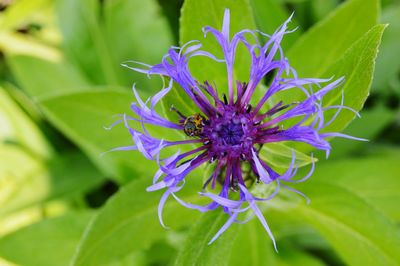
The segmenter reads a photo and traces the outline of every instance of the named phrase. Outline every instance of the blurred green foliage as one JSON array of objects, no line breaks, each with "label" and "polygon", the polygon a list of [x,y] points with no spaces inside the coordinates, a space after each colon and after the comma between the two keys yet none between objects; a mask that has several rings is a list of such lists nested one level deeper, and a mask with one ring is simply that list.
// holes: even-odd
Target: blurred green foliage
[{"label": "blurred green foliage", "polygon": [[[226,0],[145,0],[1,0],[0,5],[0,247],[0,265],[289,265],[400,265],[400,241],[400,173],[398,166],[400,157],[400,0]],[[163,81],[136,73],[119,65],[132,60],[153,64],[159,62],[171,45],[181,45],[192,38],[204,41],[204,48],[218,55],[217,46],[210,38],[203,39],[201,27],[207,25],[220,27],[224,7],[230,7],[232,16],[232,31],[256,27],[269,34],[291,14],[296,12],[291,27],[300,26],[282,42],[286,54],[300,76],[325,78],[346,75],[345,104],[361,111],[362,118],[351,122],[355,114],[344,111],[330,129],[369,139],[368,143],[333,139],[331,158],[327,161],[319,153],[316,171],[310,181],[296,187],[312,199],[310,206],[288,191],[261,207],[277,239],[279,254],[274,251],[266,234],[256,218],[244,225],[235,225],[210,247],[206,244],[226,218],[222,213],[198,214],[170,200],[165,209],[165,221],[174,229],[166,230],[159,225],[156,211],[160,194],[145,192],[157,166],[137,153],[100,154],[115,147],[129,145],[132,141],[123,128],[117,127],[110,132],[104,129],[117,119],[115,115],[126,113],[133,98],[130,88],[134,83],[144,98],[160,89]],[[225,69],[206,60],[194,61],[191,67],[199,79],[211,79],[223,88],[225,83]],[[279,169],[289,165],[291,149],[285,144],[268,145],[261,153],[268,163]],[[194,110],[177,87],[163,101],[165,115],[170,116],[167,107],[173,104],[183,110]],[[197,196],[205,169],[200,169],[193,183],[187,184],[180,195],[186,202],[202,201]],[[247,78],[249,59],[240,48],[234,75],[240,79]],[[311,161],[309,147],[296,146],[299,163],[306,168]],[[341,94],[327,95],[326,106],[339,102]],[[289,102],[298,99],[299,95],[282,93],[279,98]],[[164,137],[171,133],[157,132]],[[260,95],[266,86],[260,86]]]}]

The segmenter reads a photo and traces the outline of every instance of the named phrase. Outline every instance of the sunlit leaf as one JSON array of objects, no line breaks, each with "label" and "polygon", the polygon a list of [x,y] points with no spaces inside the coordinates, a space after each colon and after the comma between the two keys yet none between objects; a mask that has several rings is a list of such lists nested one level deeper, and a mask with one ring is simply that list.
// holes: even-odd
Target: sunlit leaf
[{"label": "sunlit leaf", "polygon": [[26,55],[39,57],[45,60],[57,61],[61,60],[62,55],[58,50],[52,47],[43,44],[39,41],[30,39],[26,36],[22,36],[14,32],[0,32],[0,48],[5,54],[10,55]]},{"label": "sunlit leaf", "polygon": [[103,180],[103,176],[96,170],[86,157],[78,153],[67,153],[62,156],[53,158],[49,161],[40,160],[26,150],[14,145],[2,145],[0,148],[0,173],[3,178],[1,179],[0,214],[2,217],[16,211],[52,200],[71,197],[79,195],[87,191],[97,185]]},{"label": "sunlit leaf", "polygon": [[67,266],[70,260],[82,234],[86,225],[92,216],[91,213],[85,212],[79,213],[70,213],[61,217],[44,220],[15,232],[0,239],[0,256],[14,263],[22,265],[40,265],[44,266],[63,265]]},{"label": "sunlit leaf", "polygon": [[22,146],[44,159],[51,157],[51,149],[44,136],[40,131],[40,130],[34,123],[13,100],[4,89],[0,87],[0,138],[1,142],[12,142]]}]

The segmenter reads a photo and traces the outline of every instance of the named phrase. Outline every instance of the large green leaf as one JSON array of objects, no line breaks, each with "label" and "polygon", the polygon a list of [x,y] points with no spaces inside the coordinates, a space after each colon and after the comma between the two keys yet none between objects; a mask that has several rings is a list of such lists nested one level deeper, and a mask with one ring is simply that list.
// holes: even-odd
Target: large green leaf
[{"label": "large green leaf", "polygon": [[310,5],[309,10],[314,21],[318,21],[323,19],[327,16],[328,16],[330,12],[336,8],[340,1],[338,0],[312,0],[314,1],[310,1]]},{"label": "large green leaf", "polygon": [[[223,58],[222,49],[210,33],[205,39],[202,30],[203,26],[211,26],[221,31],[225,7],[230,9],[230,29],[231,37],[235,33],[243,29],[255,29],[255,25],[249,2],[246,0],[237,0],[233,1],[227,0],[216,1],[210,0],[199,1],[193,0],[187,0],[183,5],[180,23],[180,43],[181,45],[191,40],[198,40],[202,42],[204,50],[213,54],[218,58]],[[200,82],[207,80],[216,84],[220,93],[227,91],[227,80],[226,67],[224,63],[217,63],[208,58],[200,57],[192,58],[189,65],[192,73]],[[248,52],[245,47],[239,45],[237,53],[235,57],[234,73],[235,79],[242,80],[247,80],[250,66],[250,57]]]},{"label": "large green leaf", "polygon": [[[361,38],[355,43],[332,65],[327,69],[325,76],[345,77],[345,83],[341,88],[344,92],[345,98],[344,105],[352,108],[357,111],[361,110],[368,95],[372,81],[375,64],[375,61],[383,32],[387,25],[376,25],[371,29]],[[333,123],[324,130],[338,132],[342,131],[352,120],[356,115],[352,112],[347,110],[343,110]],[[341,90],[336,89],[332,93],[328,94],[324,98],[323,106],[329,106],[340,102],[341,94]]]},{"label": "large green leaf", "polygon": [[82,234],[86,225],[90,221],[91,213],[83,212],[79,213],[72,213],[56,218],[48,219],[29,226],[11,234],[7,235],[0,239],[0,256],[14,263],[22,265],[39,265],[44,266],[63,265],[67,266],[70,260]]},{"label": "large green leaf", "polygon": [[397,204],[400,200],[400,195],[398,188],[400,185],[400,173],[397,166],[399,155],[399,150],[396,155],[386,154],[370,156],[366,158],[342,160],[328,163],[320,164],[317,169],[313,178],[322,179],[329,183],[333,183],[344,187],[365,200],[377,209],[395,221],[400,221],[400,215]]},{"label": "large green leaf", "polygon": [[[381,25],[371,29],[376,23],[379,10],[378,2],[375,0],[364,1],[360,0],[352,0],[345,3],[324,20],[318,23],[299,39],[292,47],[288,54],[289,61],[300,77],[326,78],[333,77],[338,78],[342,76],[346,77],[345,90],[345,104],[350,107],[354,108],[358,111],[362,106],[368,93],[372,78],[375,59],[383,30]],[[345,110],[333,124],[329,129],[339,131],[346,127],[350,121],[354,118],[354,114],[349,111]],[[296,101],[302,100],[305,96],[300,90],[290,90],[281,94],[279,99],[290,103]],[[334,103],[338,103],[342,91],[336,88],[335,92],[328,94],[324,99],[324,106]],[[358,95],[353,98],[354,94]]]},{"label": "large green leaf", "polygon": [[385,157],[389,156],[393,158],[400,158],[400,150],[398,146],[389,144],[387,143],[379,143],[381,144],[376,143],[373,147],[373,149],[367,150],[366,153],[367,155],[374,156],[385,156]]},{"label": "large green leaf", "polygon": [[313,256],[307,253],[302,251],[298,248],[294,248],[282,247],[279,251],[279,257],[278,257],[276,265],[279,266],[305,265],[310,266],[322,266],[327,264],[325,263],[316,257]]},{"label": "large green leaf", "polygon": [[358,39],[373,26],[377,23],[377,19],[379,10],[379,5],[377,0],[351,0],[343,4],[323,20],[318,23],[302,36],[292,47],[288,53],[289,62],[296,70],[300,77],[330,77],[323,75],[326,70]]},{"label": "large green leaf", "polygon": [[105,176],[99,172],[89,160],[87,157],[80,152],[74,151],[76,152],[65,152],[62,154],[54,157],[53,159],[46,163],[46,169],[50,176],[50,180],[51,192],[45,200],[48,201],[61,198],[69,198],[86,193],[104,181]]},{"label": "large green leaf", "polygon": [[175,261],[174,265],[274,265],[323,265],[319,260],[305,253],[286,246],[278,246],[279,254],[274,251],[271,240],[263,227],[256,217],[246,224],[234,225],[221,235],[215,242],[210,245],[206,245],[214,235],[223,225],[226,221],[228,216],[221,211],[216,211],[204,214],[201,218],[192,228]]},{"label": "large green leaf", "polygon": [[63,45],[69,60],[82,70],[96,84],[129,85],[137,80],[139,84],[139,88],[143,87],[147,90],[156,90],[159,85],[156,79],[150,80],[144,75],[121,68],[120,63],[130,60],[143,61],[147,63],[155,63],[159,62],[171,43],[171,35],[165,20],[157,9],[156,1],[132,1],[126,0],[108,1],[100,5],[97,1],[90,0],[80,1],[70,1],[58,0],[58,12],[60,25],[64,36]]},{"label": "large green leaf", "polygon": [[[299,189],[308,196],[312,200],[310,205],[301,205],[293,203],[277,204],[279,211],[283,212],[287,212],[287,215],[300,217],[317,229],[347,263],[351,265],[398,265],[400,261],[399,251],[400,243],[400,233],[397,227],[370,203],[358,190],[354,191],[347,179],[340,185],[334,180],[347,171],[351,172],[354,168],[354,164],[349,163],[347,168],[343,168],[343,165],[336,167],[327,164],[327,168],[322,172],[316,172],[313,178],[308,182],[295,187]],[[362,165],[366,172],[373,171],[372,162],[364,161]],[[363,175],[359,176],[353,171],[354,183],[362,183],[364,179]]]},{"label": "large green leaf", "polygon": [[[119,260],[129,254],[133,252],[147,248],[156,241],[165,238],[166,229],[162,228],[158,221],[157,212],[158,202],[161,196],[161,192],[146,192],[146,187],[150,185],[151,179],[140,180],[136,180],[125,186],[116,194],[112,197],[98,214],[87,228],[73,259],[71,265],[95,265],[106,264],[110,262]],[[179,206],[177,202],[172,199],[169,200],[164,208],[163,215],[165,223],[173,228],[178,228],[193,223],[198,216],[198,212]],[[186,201],[193,201],[196,196],[196,186],[187,183],[180,193],[176,193],[180,198]]]},{"label": "large green leaf", "polygon": [[400,40],[398,36],[400,35],[400,4],[394,4],[384,9],[381,20],[383,23],[387,23],[390,25],[386,31],[382,39],[382,44],[380,49],[380,53],[377,59],[376,71],[374,76],[373,89],[379,89],[383,93],[387,91],[388,86],[395,80],[399,78],[396,76],[400,69],[400,61],[396,59],[400,57],[400,51],[398,48],[400,45]]},{"label": "large green leaf", "polygon": [[[323,97],[323,107],[340,104],[343,90],[344,94],[344,105],[352,108],[357,111],[361,110],[367,97],[369,94],[369,90],[372,80],[376,56],[385,25],[376,25],[361,38],[356,42],[332,65],[328,69],[325,76],[345,77],[345,84],[339,88],[335,89]],[[342,110],[336,119],[330,125],[323,129],[326,132],[341,132],[353,120],[355,116],[354,112],[347,110]],[[325,111],[325,115],[326,123],[334,115],[336,109]],[[293,102],[296,98],[292,99],[294,96],[285,92],[284,99],[289,102]],[[286,126],[293,125],[296,121],[287,121]]]},{"label": "large green leaf", "polygon": [[[345,84],[339,89],[333,90],[324,97],[323,102],[324,107],[332,105],[339,104],[342,96],[342,91],[344,91],[345,98],[344,105],[352,108],[358,111],[361,110],[369,93],[369,89],[371,85],[376,56],[385,25],[377,25],[369,31],[349,48],[326,72],[326,76],[334,76],[339,77],[344,76],[346,80]],[[354,119],[355,114],[348,110],[342,110],[336,119],[327,127],[323,129],[326,132],[340,132]],[[277,97],[282,97],[286,102],[292,102],[296,100],[296,93],[289,92],[285,92]],[[325,111],[325,118],[327,122],[332,117],[336,110]],[[301,144],[294,147],[301,151],[308,151],[312,148]],[[297,122],[294,120],[285,121],[285,126],[287,127]],[[368,137],[368,135],[362,135],[358,137]]]},{"label": "large green leaf", "polygon": [[271,240],[260,223],[257,218],[254,218],[246,224],[239,225],[240,228],[236,229],[232,228],[233,234],[238,234],[231,249],[226,255],[225,259],[229,261],[228,265],[268,265],[270,266],[277,265],[277,258],[281,253],[281,248],[279,248],[279,254],[277,254],[273,248]]},{"label": "large green leaf", "polygon": [[72,66],[66,62],[53,62],[31,56],[16,55],[7,57],[7,61],[11,67],[13,74],[22,88],[30,95],[33,97],[39,97],[53,93],[60,93],[73,90],[77,90],[83,87],[86,87],[90,83]]},{"label": "large green leaf", "polygon": [[61,30],[63,34],[63,47],[68,60],[75,64],[75,66],[82,70],[85,74],[91,80],[98,84],[110,84],[114,85],[118,84],[116,69],[113,63],[112,58],[99,22],[100,18],[100,2],[93,0],[57,0],[58,19]]},{"label": "large green leaf", "polygon": [[[167,53],[169,47],[172,43],[172,36],[166,20],[162,15],[162,11],[158,10],[157,1],[152,0],[142,1],[122,0],[104,1],[104,34],[112,57],[113,67],[118,68],[122,62],[130,60],[140,61],[150,64],[155,64],[160,62],[163,55]],[[154,91],[159,90],[158,76],[152,79],[148,79],[147,75],[135,72],[128,69],[120,67],[120,70],[116,72],[125,85],[131,86],[132,82],[137,82],[139,90],[142,88],[149,91]]]},{"label": "large green leaf", "polygon": [[[210,245],[207,244],[224,224],[229,216],[225,214],[221,209],[210,213],[205,213],[191,229],[189,235],[177,256],[174,265],[178,266],[191,265],[229,265],[228,256],[230,252],[237,234],[234,228],[230,228],[213,243]],[[230,226],[235,227],[235,225]]]},{"label": "large green leaf", "polygon": [[[283,4],[276,0],[250,0],[252,8],[254,14],[258,29],[268,34],[272,34],[284,21],[288,19],[290,15],[283,5]],[[300,30],[296,30],[296,31],[292,33],[285,36],[281,43],[284,51],[291,46],[300,35]],[[290,26],[297,27],[296,22],[292,22]]]},{"label": "large green leaf", "polygon": [[70,93],[40,99],[40,103],[45,115],[50,121],[54,125],[86,153],[98,167],[114,177],[119,177],[119,180],[129,180],[137,177],[138,173],[143,173],[147,174],[149,171],[149,165],[153,165],[138,152],[117,152],[101,156],[102,153],[117,147],[133,145],[131,136],[122,124],[118,125],[108,132],[103,127],[108,126],[114,121],[121,118],[113,117],[118,114],[130,113],[130,104],[133,99],[132,93],[116,89],[110,88],[108,89],[101,89],[94,91],[91,89],[80,92]]},{"label": "large green leaf", "polygon": [[[343,132],[350,135],[367,139],[372,142],[373,142],[378,135],[392,122],[396,113],[382,106],[378,106],[378,107],[368,110],[361,112],[361,119],[355,119]],[[352,152],[362,147],[369,147],[363,142],[354,142],[350,146],[348,140],[340,138],[337,138],[331,141],[332,149],[330,155],[330,159],[343,156]]]}]

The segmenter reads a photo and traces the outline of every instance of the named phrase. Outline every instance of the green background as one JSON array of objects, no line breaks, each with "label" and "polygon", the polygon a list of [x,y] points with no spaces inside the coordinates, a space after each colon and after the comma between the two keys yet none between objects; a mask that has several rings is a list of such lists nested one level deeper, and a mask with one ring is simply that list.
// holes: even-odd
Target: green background
[{"label": "green background", "polygon": [[[400,55],[400,0],[212,0],[2,0],[0,7],[0,265],[310,265],[400,265]],[[368,139],[368,143],[333,138],[331,155],[327,161],[322,153],[313,152],[318,161],[314,175],[307,182],[293,186],[311,198],[311,204],[289,191],[283,191],[274,199],[260,206],[277,240],[279,253],[274,251],[270,239],[256,218],[244,225],[234,224],[211,246],[206,245],[228,217],[217,210],[203,215],[196,211],[185,209],[172,199],[165,205],[164,218],[170,230],[160,227],[157,214],[160,192],[145,192],[158,166],[136,152],[101,153],[120,146],[132,145],[129,133],[121,125],[109,130],[103,129],[118,119],[115,115],[129,113],[129,105],[134,99],[131,89],[134,82],[144,100],[162,87],[162,82],[122,67],[121,63],[132,60],[153,64],[158,63],[171,45],[180,45],[192,39],[201,40],[204,49],[221,57],[221,52],[212,37],[203,38],[202,26],[221,27],[224,9],[229,7],[231,14],[231,33],[245,28],[258,29],[270,34],[294,12],[289,28],[298,30],[285,36],[282,44],[285,54],[300,77],[324,78],[346,76],[346,83],[342,86],[346,105],[360,111],[362,117],[354,119],[354,113],[344,110],[328,129]],[[311,148],[291,143],[267,144],[259,156],[276,169],[284,169],[290,163],[292,146],[296,148],[296,155],[302,168],[300,174],[309,170]],[[222,88],[226,83],[224,66],[197,58],[190,65],[193,74],[200,80],[212,80]],[[178,195],[186,201],[197,202],[205,169],[199,169],[197,176]],[[188,113],[197,111],[177,87],[163,101],[164,107],[172,104]],[[234,71],[236,79],[245,80],[248,74],[249,59],[243,47],[239,47]],[[341,89],[324,97],[324,106],[340,103]],[[301,100],[302,95],[290,92],[278,95],[275,100],[290,102]],[[163,137],[180,138],[182,134],[159,132]],[[265,91],[265,86],[259,86],[255,99]]]}]

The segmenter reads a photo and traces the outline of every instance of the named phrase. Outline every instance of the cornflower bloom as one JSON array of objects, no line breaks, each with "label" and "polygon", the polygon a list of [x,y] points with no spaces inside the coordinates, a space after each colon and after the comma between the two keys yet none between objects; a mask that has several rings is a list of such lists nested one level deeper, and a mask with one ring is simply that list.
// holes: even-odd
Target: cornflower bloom
[{"label": "cornflower bloom", "polygon": [[[209,243],[214,242],[233,222],[242,223],[238,218],[239,214],[248,211],[259,219],[276,247],[273,235],[257,203],[271,199],[277,194],[280,188],[286,188],[303,196],[300,192],[286,185],[291,182],[303,182],[312,175],[314,168],[314,159],[308,175],[294,180],[298,168],[294,151],[290,164],[284,173],[280,174],[260,158],[259,152],[263,144],[286,141],[303,142],[329,154],[331,147],[326,138],[333,137],[357,138],[339,133],[321,131],[335,120],[341,110],[345,108],[357,113],[352,109],[343,105],[343,96],[341,104],[324,108],[321,101],[327,93],[339,87],[344,82],[343,78],[335,79],[298,78],[295,71],[284,56],[280,43],[284,35],[288,33],[287,26],[291,17],[280,26],[271,36],[255,30],[242,30],[230,38],[230,13],[226,8],[221,32],[209,26],[202,29],[206,35],[211,33],[222,48],[224,59],[218,59],[210,53],[202,50],[200,41],[191,41],[180,47],[171,47],[160,64],[152,65],[134,62],[137,66],[123,65],[144,74],[166,77],[169,81],[168,85],[146,101],[142,101],[134,85],[133,90],[136,100],[130,107],[136,116],[132,117],[125,115],[113,125],[123,122],[133,139],[134,146],[119,147],[113,150],[139,150],[147,159],[156,161],[159,167],[147,191],[165,190],[158,207],[159,222],[164,226],[162,218],[162,210],[167,198],[171,195],[184,206],[204,212],[221,209],[230,216]],[[216,87],[207,82],[200,83],[191,74],[188,64],[190,59],[199,56],[207,57],[217,62],[226,63],[228,94],[219,95]],[[213,171],[204,185],[200,195],[209,198],[210,203],[206,205],[196,205],[182,200],[175,194],[184,187],[186,177],[195,169],[207,163],[213,164]],[[198,114],[184,114],[175,108],[170,108],[177,113],[177,121],[170,121],[157,113],[155,107],[173,88],[175,82],[190,98],[198,109]],[[241,43],[246,47],[251,57],[250,73],[248,81],[233,81],[233,68],[237,46]],[[274,94],[291,89],[299,89],[305,96],[305,100],[291,103],[277,102],[266,111],[262,111]],[[146,129],[146,125],[154,125],[187,134],[186,139],[174,141],[154,138]],[[250,104],[255,91],[265,76],[273,74],[272,80],[265,93],[260,99],[253,99],[257,104]],[[160,152],[169,147],[191,144],[197,147],[184,153],[178,152],[169,157],[161,158]],[[273,188],[267,197],[257,197],[252,191],[254,187],[262,185]],[[324,113],[328,109],[338,109],[332,118],[325,122]],[[127,121],[134,120],[143,127],[140,131],[131,127]],[[265,44],[261,44],[257,37],[259,33],[267,37]],[[291,119],[297,119],[295,123],[287,128],[282,124]],[[311,91],[311,86],[316,86],[320,89],[315,92]],[[249,41],[249,37],[253,40],[254,44]],[[248,170],[242,170],[246,165]]]}]

